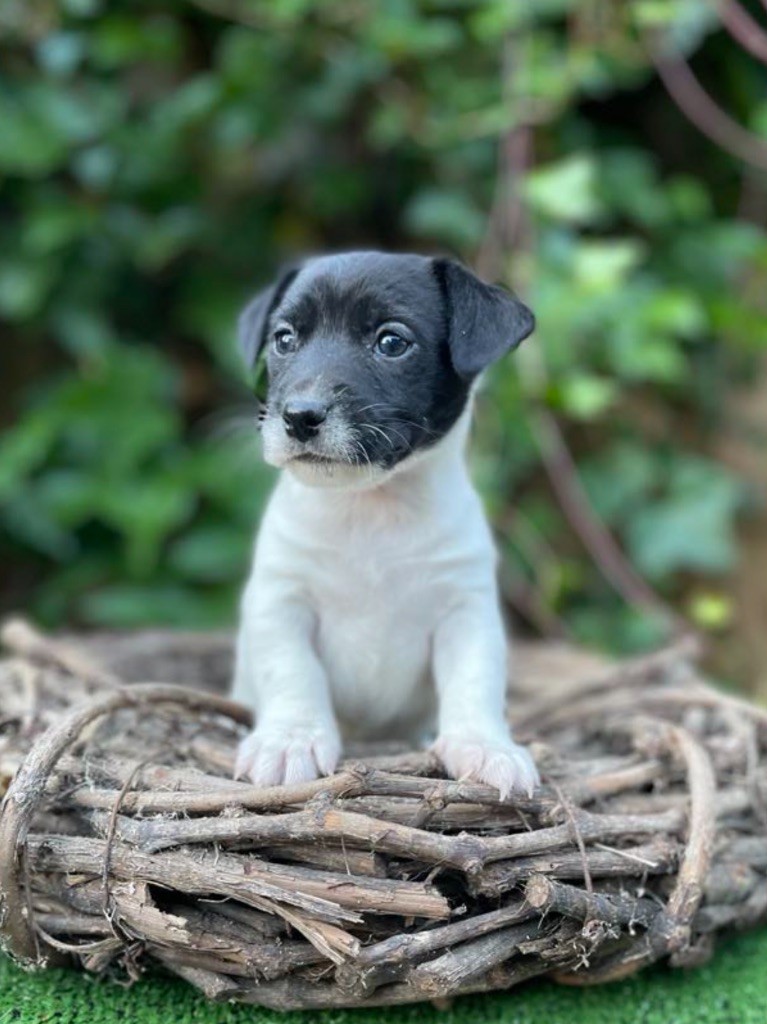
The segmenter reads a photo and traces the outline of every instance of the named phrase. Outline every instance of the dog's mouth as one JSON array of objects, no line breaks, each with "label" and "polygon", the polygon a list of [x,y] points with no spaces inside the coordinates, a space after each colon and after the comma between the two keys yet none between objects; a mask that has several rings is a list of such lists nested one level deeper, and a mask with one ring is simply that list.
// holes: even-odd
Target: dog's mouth
[{"label": "dog's mouth", "polygon": [[289,461],[318,466],[332,467],[340,464],[342,460],[338,458],[334,458],[327,456],[309,452],[295,454],[291,457]]}]

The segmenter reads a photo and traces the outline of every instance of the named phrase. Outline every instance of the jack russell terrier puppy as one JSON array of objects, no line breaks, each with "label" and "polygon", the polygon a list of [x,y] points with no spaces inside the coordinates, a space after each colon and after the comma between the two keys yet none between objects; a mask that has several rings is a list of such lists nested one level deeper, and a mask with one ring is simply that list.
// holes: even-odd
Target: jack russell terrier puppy
[{"label": "jack russell terrier puppy", "polygon": [[240,342],[249,365],[264,359],[269,383],[262,423],[265,460],[284,470],[265,512],[242,605],[233,696],[255,710],[256,727],[240,745],[235,774],[265,786],[310,780],[335,771],[343,738],[422,740],[431,732],[434,750],[451,777],[488,783],[505,796],[533,792],[539,777],[528,751],[513,741],[506,719],[507,647],[498,594],[494,543],[464,460],[475,382],[485,368],[515,347],[534,329],[533,314],[510,293],[486,284],[455,261],[366,251],[314,258],[284,274],[249,304],[240,318]]}]

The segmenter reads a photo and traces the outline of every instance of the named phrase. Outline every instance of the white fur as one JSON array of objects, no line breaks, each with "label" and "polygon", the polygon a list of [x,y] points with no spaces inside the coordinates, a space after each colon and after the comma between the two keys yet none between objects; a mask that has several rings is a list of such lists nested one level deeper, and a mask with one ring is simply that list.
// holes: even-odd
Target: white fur
[{"label": "white fur", "polygon": [[[270,501],[258,536],[253,569],[243,597],[234,689],[235,698],[255,709],[257,726],[241,745],[235,773],[265,785],[308,780],[333,771],[341,753],[341,737],[422,739],[437,724],[435,750],[451,775],[496,785],[502,795],[533,790],[539,777],[527,751],[512,741],[504,716],[508,654],[497,594],[495,549],[483,511],[466,469],[464,454],[470,409],[436,446],[408,458],[388,475],[346,468],[339,478],[333,469],[294,464],[289,460]],[[271,461],[284,465],[285,457],[272,437]]]}]

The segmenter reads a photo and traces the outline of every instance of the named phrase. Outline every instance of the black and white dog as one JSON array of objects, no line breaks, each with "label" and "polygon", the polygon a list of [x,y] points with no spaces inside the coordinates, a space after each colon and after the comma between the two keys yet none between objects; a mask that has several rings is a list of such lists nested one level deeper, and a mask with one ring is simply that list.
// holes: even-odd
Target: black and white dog
[{"label": "black and white dog", "polygon": [[285,274],[246,308],[240,320],[241,343],[250,364],[265,356],[269,385],[262,428],[266,462],[284,469],[260,527],[252,573],[244,593],[233,697],[255,709],[256,727],[240,746],[235,773],[263,785],[297,782],[333,772],[341,752],[341,737],[419,739],[436,732],[434,749],[451,776],[489,783],[505,795],[534,790],[539,776],[527,750],[513,742],[504,716],[508,653],[497,593],[495,546],[464,462],[474,382],[485,368],[518,345],[534,328],[532,313],[509,293],[484,283],[456,262],[411,255],[355,252],[312,259]]}]

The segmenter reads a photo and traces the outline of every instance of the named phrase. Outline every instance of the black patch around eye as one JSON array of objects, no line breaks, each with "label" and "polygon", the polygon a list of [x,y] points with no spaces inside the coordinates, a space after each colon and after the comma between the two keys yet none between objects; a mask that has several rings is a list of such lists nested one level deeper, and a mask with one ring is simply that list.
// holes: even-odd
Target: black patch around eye
[{"label": "black patch around eye", "polygon": [[385,307],[369,295],[359,293],[347,306],[341,314],[348,334],[352,340],[364,343],[374,337],[379,326],[385,319]]},{"label": "black patch around eye", "polygon": [[309,337],[317,328],[319,320],[320,310],[318,305],[311,293],[307,293],[276,309],[273,320],[277,325],[282,319],[292,325],[297,335],[303,338]]}]

